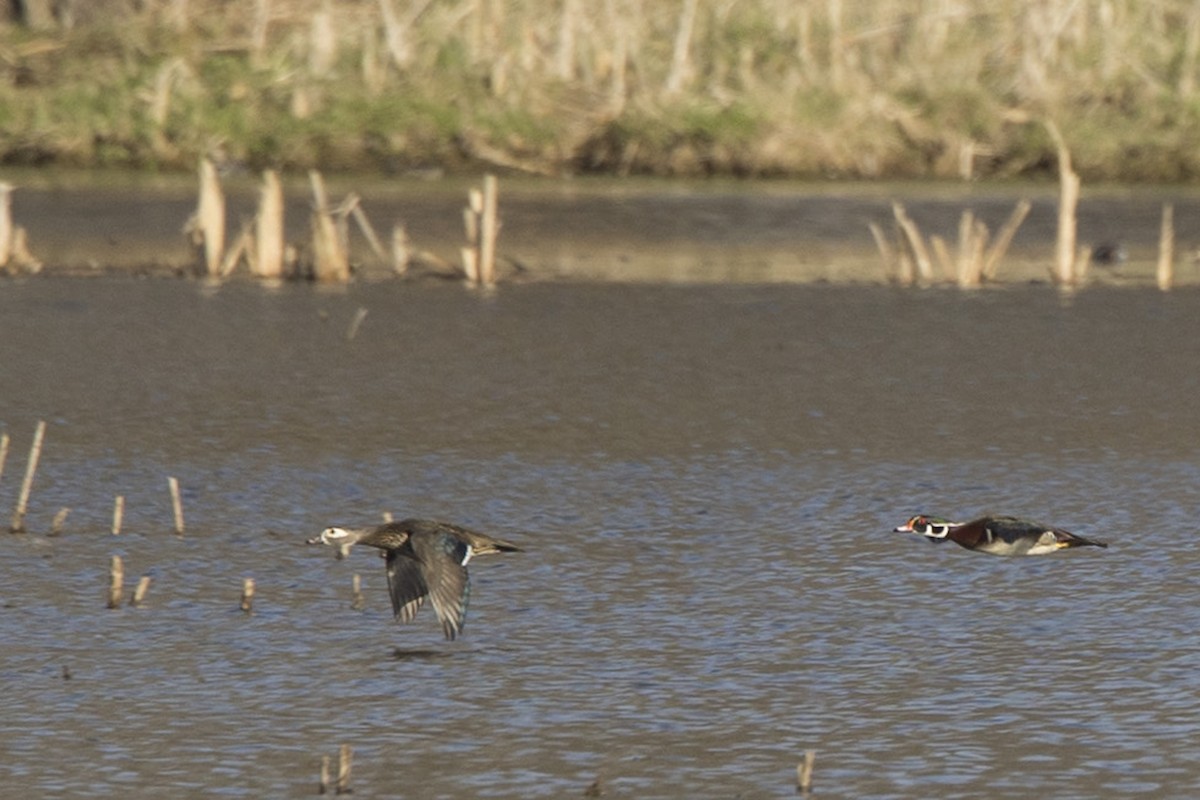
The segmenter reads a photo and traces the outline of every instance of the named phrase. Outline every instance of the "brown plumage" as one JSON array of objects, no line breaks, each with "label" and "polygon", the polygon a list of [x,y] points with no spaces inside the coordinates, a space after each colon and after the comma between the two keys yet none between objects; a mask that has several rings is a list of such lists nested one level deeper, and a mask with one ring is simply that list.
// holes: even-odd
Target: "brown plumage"
[{"label": "brown plumage", "polygon": [[370,528],[329,527],[307,543],[332,545],[339,548],[339,559],[358,543],[381,549],[385,553],[389,590],[395,616],[406,622],[411,621],[428,596],[447,639],[453,640],[463,628],[470,590],[467,562],[475,555],[503,552],[521,552],[520,548],[512,544],[454,524],[431,520],[407,519]]}]

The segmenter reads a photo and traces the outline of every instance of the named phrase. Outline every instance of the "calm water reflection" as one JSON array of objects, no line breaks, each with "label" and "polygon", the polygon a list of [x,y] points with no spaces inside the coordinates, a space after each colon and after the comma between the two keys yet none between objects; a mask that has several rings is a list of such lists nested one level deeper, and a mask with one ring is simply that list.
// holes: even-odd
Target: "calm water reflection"
[{"label": "calm water reflection", "polygon": [[[366,797],[575,797],[599,775],[611,797],[786,797],[804,749],[818,750],[814,797],[1190,796],[1200,789],[1197,535],[1200,464],[1200,293],[1091,289],[1065,303],[1046,286],[977,293],[817,287],[516,286],[487,297],[448,286],[372,285],[331,292],[232,285],[213,292],[183,281],[31,281],[0,284],[0,423],[14,442],[0,487],[4,514],[12,507],[35,420],[50,424],[25,536],[2,536],[0,760],[9,792],[26,796],[294,796],[315,793],[320,756],[353,744],[355,791]],[[302,540],[330,522],[373,522],[383,511],[446,517],[521,543],[529,552],[471,564],[476,588],[463,639],[447,645],[427,608],[410,627],[391,622],[381,561],[362,551],[339,563]],[[983,511],[1021,513],[1111,541],[1111,549],[1027,560],[995,559],[889,532],[918,511],[964,516]],[[108,557],[154,579],[146,607],[105,610]],[[167,475],[183,483],[187,536],[171,536]],[[236,610],[242,577],[258,581],[254,616]],[[126,496],[125,534],[108,534],[113,495]],[[363,575],[367,609],[349,609],[352,573]],[[62,536],[44,536],[62,506],[72,509]],[[359,307],[370,312],[353,341],[344,334]]]}]

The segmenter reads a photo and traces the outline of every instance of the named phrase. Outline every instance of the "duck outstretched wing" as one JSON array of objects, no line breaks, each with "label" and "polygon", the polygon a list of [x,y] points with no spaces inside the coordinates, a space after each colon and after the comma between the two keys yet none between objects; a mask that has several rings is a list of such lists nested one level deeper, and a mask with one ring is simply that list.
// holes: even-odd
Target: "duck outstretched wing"
[{"label": "duck outstretched wing", "polygon": [[410,557],[395,551],[387,551],[386,563],[389,591],[395,616],[409,623],[423,604],[429,593],[422,564]]}]

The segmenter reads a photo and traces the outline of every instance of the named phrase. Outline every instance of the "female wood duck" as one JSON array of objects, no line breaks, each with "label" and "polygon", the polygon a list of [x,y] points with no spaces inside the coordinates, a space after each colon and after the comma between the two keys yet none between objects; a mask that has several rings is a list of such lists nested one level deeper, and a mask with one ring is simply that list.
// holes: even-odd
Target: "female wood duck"
[{"label": "female wood duck", "polygon": [[338,558],[342,557],[357,543],[381,549],[385,557],[389,589],[395,616],[409,623],[428,596],[448,641],[454,640],[463,627],[470,589],[467,565],[472,556],[502,552],[521,552],[517,546],[454,524],[430,520],[406,519],[370,528],[328,527],[319,536],[306,540],[310,544],[326,544],[338,547]]},{"label": "female wood duck", "polygon": [[922,535],[935,542],[948,539],[967,549],[1002,556],[1041,555],[1072,547],[1086,546],[1107,547],[1107,543],[1081,537],[1064,530],[1045,526],[1038,523],[1005,516],[979,518],[969,523],[958,523],[937,517],[922,515],[910,518],[904,525],[894,528],[895,532],[909,532]]}]

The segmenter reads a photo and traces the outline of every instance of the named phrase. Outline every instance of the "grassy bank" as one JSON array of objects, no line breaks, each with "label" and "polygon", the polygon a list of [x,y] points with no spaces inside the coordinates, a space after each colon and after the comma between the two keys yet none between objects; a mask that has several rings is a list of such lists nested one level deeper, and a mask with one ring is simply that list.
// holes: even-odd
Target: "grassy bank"
[{"label": "grassy bank", "polygon": [[860,178],[1054,176],[1054,148],[1039,121],[1052,118],[1064,132],[1084,180],[1189,180],[1200,174],[1200,7],[1189,0],[926,0],[916,3],[899,0],[740,0],[512,0],[146,0],[136,12],[117,0],[96,0],[105,13],[79,14],[35,29],[12,22],[0,28],[0,162],[190,170],[204,152],[243,166],[396,172],[428,168],[459,170],[499,166],[534,172],[678,175],[814,176]]}]

